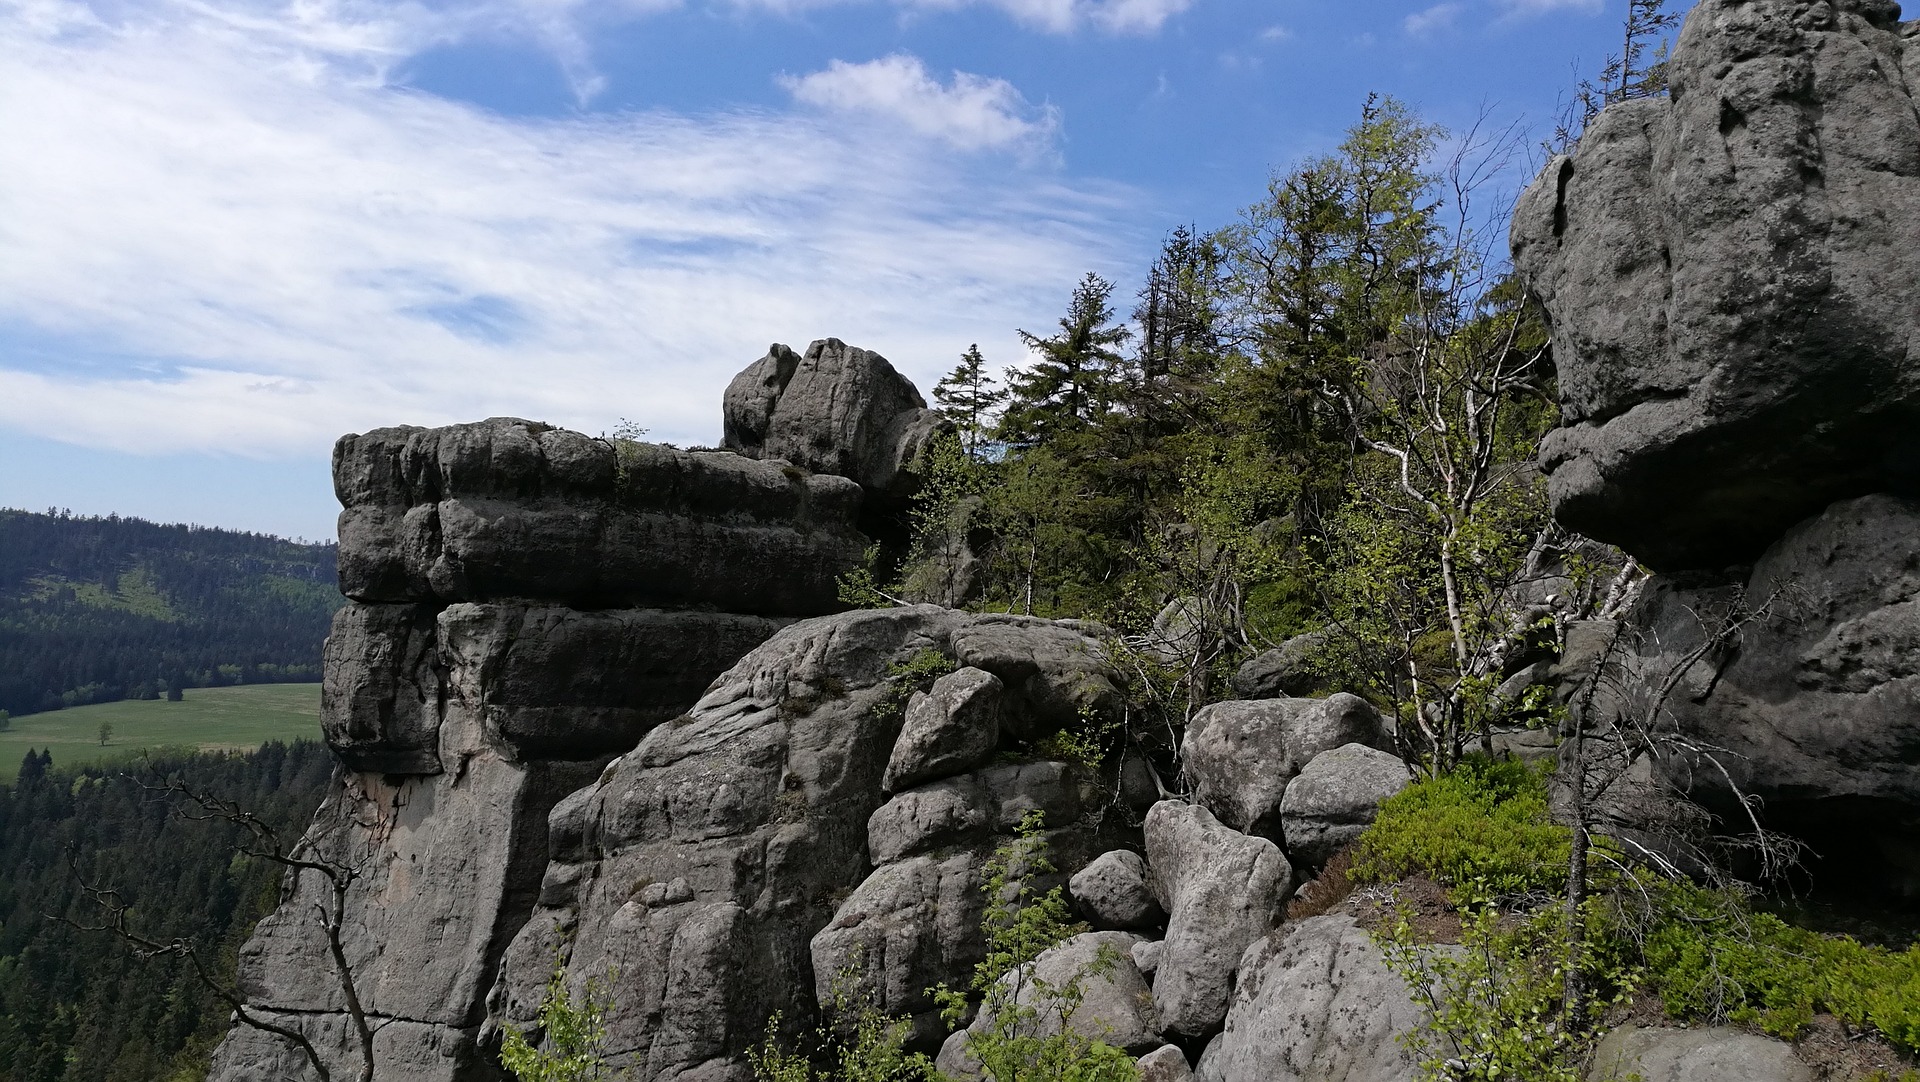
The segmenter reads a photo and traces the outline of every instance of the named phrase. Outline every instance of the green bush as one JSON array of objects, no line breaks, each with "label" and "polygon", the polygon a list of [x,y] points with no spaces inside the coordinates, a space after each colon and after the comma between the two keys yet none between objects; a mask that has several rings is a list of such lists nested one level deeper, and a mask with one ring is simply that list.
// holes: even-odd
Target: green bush
[{"label": "green bush", "polygon": [[1425,876],[1449,888],[1455,904],[1473,908],[1498,899],[1563,891],[1566,882],[1571,831],[1550,821],[1545,779],[1521,761],[1468,759],[1451,773],[1419,781],[1382,804],[1377,820],[1359,840],[1352,874],[1355,882],[1380,883]]},{"label": "green bush", "polygon": [[613,1077],[604,1060],[605,1029],[604,1017],[612,1002],[600,979],[589,979],[582,995],[577,999],[568,991],[565,966],[558,960],[546,986],[539,1012],[538,1029],[544,1034],[538,1047],[523,1032],[510,1026],[505,1028],[500,1056],[502,1064],[521,1082],[599,1082]]},{"label": "green bush", "polygon": [[907,1019],[887,1016],[858,985],[858,965],[853,963],[836,975],[831,986],[831,1002],[824,1005],[825,1020],[814,1030],[812,1055],[796,1051],[782,1038],[783,1017],[777,1013],[769,1019],[764,1042],[748,1056],[757,1082],[944,1082],[928,1056],[904,1050],[911,1029]]},{"label": "green bush", "polygon": [[1649,989],[1660,995],[1669,1014],[1677,1018],[1740,1022],[1781,1038],[1795,1038],[1817,1013],[1830,1013],[1857,1030],[1871,1028],[1907,1051],[1920,1051],[1920,946],[1900,952],[1795,927],[1770,914],[1753,912],[1740,894],[1681,883],[1664,885],[1657,895],[1658,910],[1644,941]]}]

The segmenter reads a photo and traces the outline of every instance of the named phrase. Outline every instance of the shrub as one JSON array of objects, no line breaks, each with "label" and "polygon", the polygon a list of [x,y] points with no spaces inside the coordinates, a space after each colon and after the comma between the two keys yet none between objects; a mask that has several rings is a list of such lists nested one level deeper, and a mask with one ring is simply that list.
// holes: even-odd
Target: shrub
[{"label": "shrub", "polygon": [[1358,883],[1383,883],[1422,875],[1448,887],[1456,904],[1470,908],[1506,898],[1560,891],[1565,886],[1571,831],[1550,821],[1545,778],[1522,762],[1467,759],[1451,773],[1419,781],[1382,804],[1377,820],[1358,841],[1351,877]]},{"label": "shrub", "polygon": [[519,1029],[505,1027],[500,1061],[521,1082],[596,1082],[613,1077],[604,1062],[605,1014],[612,1001],[598,978],[588,980],[582,996],[576,1000],[566,987],[566,969],[558,960],[545,989],[539,1013],[538,1028],[545,1032],[538,1048]]},{"label": "shrub", "polygon": [[749,1057],[757,1082],[942,1082],[929,1057],[904,1051],[911,1027],[905,1019],[888,1016],[875,1005],[870,994],[859,990],[857,961],[836,974],[831,986],[832,1003],[826,1004],[826,1020],[814,1030],[812,1055],[790,1050],[781,1034],[783,1018],[777,1013],[769,1019],[765,1040]]}]

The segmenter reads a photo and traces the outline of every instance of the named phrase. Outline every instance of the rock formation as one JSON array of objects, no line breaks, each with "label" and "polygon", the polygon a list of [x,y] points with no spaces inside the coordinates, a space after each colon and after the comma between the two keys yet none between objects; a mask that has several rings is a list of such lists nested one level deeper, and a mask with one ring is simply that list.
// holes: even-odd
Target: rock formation
[{"label": "rock formation", "polygon": [[[1672,95],[1617,104],[1596,119],[1571,155],[1552,162],[1519,202],[1512,235],[1515,264],[1550,316],[1564,421],[1542,450],[1556,515],[1564,525],[1620,546],[1659,572],[1623,631],[1641,687],[1682,677],[1661,715],[1709,754],[1662,762],[1662,776],[1727,812],[1737,811],[1728,782],[1761,799],[1771,827],[1799,834],[1826,856],[1816,875],[1860,872],[1874,885],[1920,896],[1920,773],[1916,773],[1915,597],[1920,595],[1920,533],[1913,499],[1920,494],[1920,379],[1920,119],[1915,96],[1917,25],[1888,0],[1703,0],[1690,14],[1667,69]],[[1699,657],[1694,651],[1735,604],[1769,613]]]},{"label": "rock formation", "polygon": [[1890,0],[1704,0],[1691,12],[1666,70],[1672,93],[1607,108],[1569,156],[1552,161],[1517,206],[1513,232],[1514,262],[1551,317],[1565,427],[1550,435],[1542,453],[1556,513],[1571,528],[1622,547],[1658,571],[1711,568],[1754,560],[1790,527],[1836,501],[1878,492],[1920,495],[1920,305],[1920,113],[1915,109],[1913,30]]}]

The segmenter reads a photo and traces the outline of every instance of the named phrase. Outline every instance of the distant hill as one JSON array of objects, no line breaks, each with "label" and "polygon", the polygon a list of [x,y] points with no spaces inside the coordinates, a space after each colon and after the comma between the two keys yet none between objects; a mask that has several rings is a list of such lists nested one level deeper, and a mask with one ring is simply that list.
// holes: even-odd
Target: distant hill
[{"label": "distant hill", "polygon": [[319,680],[321,647],[333,613],[344,603],[337,589],[336,545],[300,543],[266,535],[109,516],[101,518],[0,509],[0,709],[19,715],[90,703],[166,696],[170,688]]}]

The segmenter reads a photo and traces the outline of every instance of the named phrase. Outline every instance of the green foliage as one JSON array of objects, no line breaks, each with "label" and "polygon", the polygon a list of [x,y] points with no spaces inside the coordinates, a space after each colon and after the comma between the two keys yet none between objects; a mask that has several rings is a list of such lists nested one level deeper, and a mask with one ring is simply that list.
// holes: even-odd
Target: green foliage
[{"label": "green foliage", "polygon": [[[1511,917],[1487,906],[1465,919],[1459,946],[1434,946],[1420,942],[1404,909],[1393,913],[1387,926],[1376,934],[1390,967],[1404,979],[1428,1014],[1423,1024],[1403,1038],[1427,1082],[1581,1082],[1583,1062],[1600,1032],[1590,1028],[1568,1028],[1565,971],[1570,954],[1564,910],[1553,906]],[[1616,939],[1593,935],[1577,963],[1585,970],[1588,1001],[1573,1015],[1597,1018],[1605,1007],[1629,999],[1636,972]]]},{"label": "green foliage", "polygon": [[221,980],[231,982],[238,950],[258,920],[277,904],[280,868],[234,856],[240,829],[224,822],[186,822],[174,816],[172,804],[141,787],[173,780],[238,801],[285,838],[297,837],[311,820],[334,768],[333,755],[319,741],[271,744],[245,755],[157,753],[140,762],[112,766],[49,766],[40,755],[16,785],[0,784],[0,1077],[9,1082],[117,1082],[122,1079],[203,1078],[208,1057],[229,1026],[230,1007],[204,988],[187,967],[138,959],[107,932],[86,932],[53,918],[98,924],[99,907],[78,888],[74,873],[115,892],[134,908],[139,929],[160,939],[189,938]]},{"label": "green foliage", "polygon": [[882,555],[881,547],[876,543],[865,550],[862,565],[841,574],[837,579],[838,600],[849,607],[873,609],[894,607],[898,601],[881,587],[878,570]]},{"label": "green foliage", "polygon": [[335,546],[298,543],[269,536],[121,518],[0,510],[0,707],[16,717],[101,702],[158,697],[169,688],[319,680],[320,650],[334,612],[345,602],[336,589]]},{"label": "green foliage", "polygon": [[889,664],[886,677],[886,690],[874,708],[875,716],[882,718],[896,719],[903,715],[915,692],[926,691],[941,677],[953,672],[956,667],[955,661],[937,649],[923,648],[904,661]]},{"label": "green foliage", "polygon": [[[1062,984],[1050,983],[1032,972],[1032,964],[1045,952],[1086,928],[1072,919],[1061,887],[1038,893],[1033,879],[1055,872],[1045,850],[1043,814],[1036,810],[1023,817],[1015,839],[996,851],[986,868],[986,911],[981,927],[987,941],[986,958],[976,965],[970,989],[980,999],[980,1022],[969,1028],[966,1048],[992,1082],[1138,1082],[1136,1063],[1124,1051],[1076,1031],[1071,1022],[1084,1000],[1084,981],[1110,973],[1118,958],[1103,950],[1089,967]],[[949,1026],[965,1020],[970,1000],[966,993],[943,986],[934,991]]]},{"label": "green foliage", "polygon": [[598,978],[589,978],[577,999],[568,988],[565,964],[558,959],[545,987],[536,1025],[541,1035],[537,1046],[520,1029],[505,1027],[500,1055],[502,1064],[521,1082],[598,1082],[613,1077],[605,1063],[605,1016],[611,1005],[611,998]]},{"label": "green foliage", "polygon": [[1358,882],[1384,883],[1415,876],[1427,877],[1449,888],[1455,904],[1478,907],[1501,899],[1542,895],[1565,887],[1571,831],[1550,821],[1545,779],[1522,761],[1469,758],[1451,773],[1418,781],[1382,804],[1378,817],[1359,840],[1351,876]]},{"label": "green foliage", "polygon": [[769,1019],[764,1042],[748,1056],[758,1082],[941,1082],[941,1076],[926,1055],[904,1051],[911,1029],[906,1019],[889,1017],[874,1004],[870,994],[858,991],[858,966],[850,966],[837,974],[831,984],[831,1002],[823,1005],[826,1020],[813,1031],[811,1056],[792,1049],[781,1033],[783,1018],[778,1012]]},{"label": "green foliage", "polygon": [[1795,1038],[1817,1013],[1831,1013],[1856,1030],[1871,1028],[1910,1053],[1920,1051],[1920,945],[1901,952],[1791,926],[1770,913],[1753,912],[1741,894],[1683,883],[1661,884],[1645,936],[1648,985],[1674,1017],[1743,1023],[1782,1038]]},{"label": "green foliage", "polygon": [[937,412],[954,423],[959,433],[961,445],[968,457],[974,455],[994,425],[995,409],[1008,398],[1009,391],[998,386],[986,367],[985,359],[975,343],[962,355],[959,365],[939,381],[932,392]]}]

